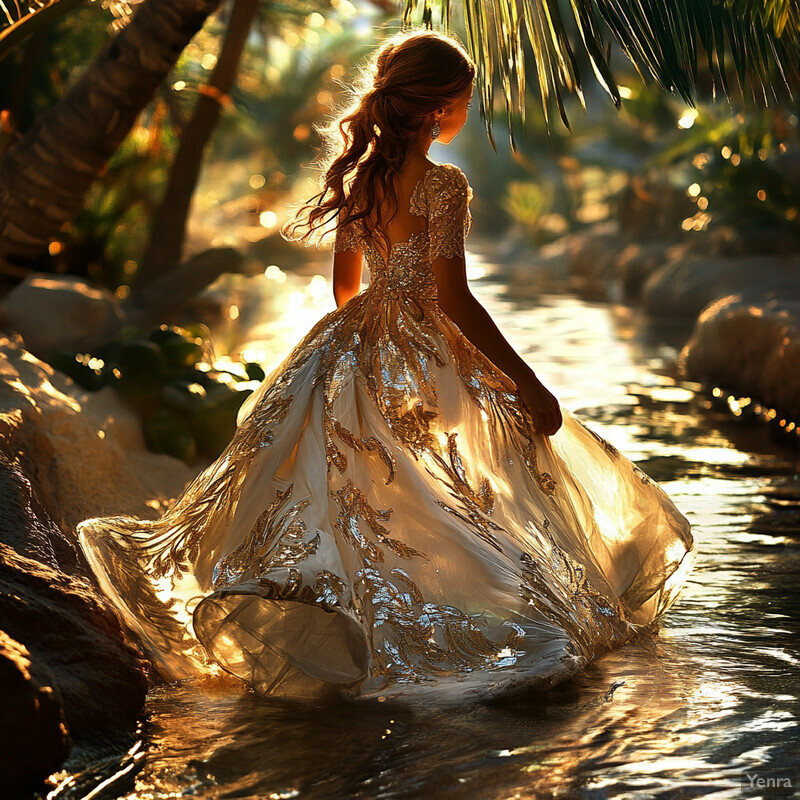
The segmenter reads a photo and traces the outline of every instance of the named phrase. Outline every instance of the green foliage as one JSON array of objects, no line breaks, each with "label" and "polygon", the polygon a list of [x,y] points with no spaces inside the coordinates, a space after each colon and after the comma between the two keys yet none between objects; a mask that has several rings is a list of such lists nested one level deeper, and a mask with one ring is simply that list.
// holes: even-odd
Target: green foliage
[{"label": "green foliage", "polygon": [[53,22],[81,5],[85,0],[44,0],[40,3],[32,2],[19,4],[16,0],[13,4],[0,1],[0,38],[0,62],[15,51],[31,36],[44,30]]},{"label": "green foliage", "polygon": [[[209,156],[209,162],[246,164],[253,174],[263,176],[265,182],[254,190],[227,168],[213,173],[214,193],[236,199],[246,196],[269,199],[276,193],[291,191],[302,167],[312,162],[321,143],[314,129],[325,116],[330,115],[341,97],[341,81],[347,69],[373,43],[354,36],[347,26],[347,19],[331,13],[324,3],[296,3],[291,6],[269,4],[263,7],[243,57],[232,99],[235,112],[223,116]],[[182,94],[192,90],[195,78],[188,79]]]},{"label": "green foliage", "polygon": [[749,18],[762,19],[764,26],[772,26],[776,36],[782,36],[786,30],[790,34],[800,32],[800,12],[796,0],[725,0],[727,5],[735,12],[745,15]]},{"label": "green foliage", "polygon": [[[77,10],[88,5],[87,0],[10,0],[0,0],[0,62],[17,52],[28,43],[29,38],[41,35],[54,24],[67,17],[71,24]],[[105,0],[97,6],[103,9],[106,27],[118,31],[130,18],[132,6],[143,0]]]},{"label": "green foliage", "polygon": [[208,330],[203,325],[185,329],[174,326],[161,325],[144,338],[135,330],[128,329],[96,354],[63,352],[50,357],[51,366],[65,373],[87,390],[95,391],[110,385],[137,410],[142,420],[144,434],[149,447],[156,452],[164,452],[191,464],[199,454],[208,458],[217,458],[235,432],[237,414],[242,403],[252,390],[252,381],[263,380],[264,372],[258,364],[229,365],[224,369],[215,367]]},{"label": "green foliage", "polygon": [[[82,67],[87,55],[96,52],[108,38],[107,16],[98,4],[86,3],[72,10],[68,17],[59,19],[43,27],[0,63],[0,107],[6,115],[5,134],[14,137],[28,130],[38,115],[57,102],[63,95],[77,70]],[[59,6],[68,7],[66,0],[61,0]],[[0,152],[4,148],[0,138]]]},{"label": "green foliage", "polygon": [[[312,127],[335,100],[338,89],[335,77],[366,43],[354,39],[343,18],[325,3],[296,1],[288,3],[265,2],[260,6],[258,24],[251,34],[230,103],[225,105],[219,127],[208,153],[206,174],[214,182],[207,201],[201,184],[198,208],[203,212],[231,200],[244,199],[258,211],[264,197],[268,203],[292,189],[299,167],[312,159],[317,141]],[[82,275],[125,297],[135,278],[181,131],[212,70],[226,22],[223,7],[185,49],[171,75],[111,161],[102,178],[89,190],[83,210],[66,225],[37,266],[37,270]],[[98,4],[88,4],[65,19],[44,27],[0,65],[0,152],[28,128],[42,111],[59,101],[75,72],[108,39],[107,17]],[[247,180],[252,173],[264,176],[263,184],[251,186]],[[237,160],[248,170],[230,167]]]},{"label": "green foliage", "polygon": [[[481,110],[491,137],[495,84],[499,83],[505,101],[513,147],[513,115],[525,115],[527,46],[533,57],[541,107],[549,131],[554,105],[564,126],[571,131],[563,96],[573,94],[583,103],[582,80],[576,50],[587,57],[595,74],[618,108],[622,100],[610,62],[610,50],[605,39],[609,32],[645,81],[652,80],[692,105],[698,76],[698,60],[704,55],[715,89],[731,96],[737,89],[730,82],[733,76],[743,94],[748,86],[754,99],[766,102],[797,84],[800,47],[795,0],[673,0],[667,4],[661,0],[570,0],[569,5],[576,36],[558,0],[465,0],[457,5],[463,9],[468,47],[478,63]],[[405,0],[404,22],[449,28],[452,0]]]},{"label": "green foliage", "polygon": [[[143,246],[148,222],[165,175],[165,166],[175,138],[161,99],[157,98],[111,160],[101,181],[95,183],[88,194],[83,210],[66,225],[37,266],[39,270],[83,275],[113,290],[129,281]],[[0,100],[7,146],[28,129],[42,112],[59,101],[88,56],[98,51],[108,38],[108,14],[97,4],[88,4],[71,12],[69,16],[41,29],[0,65]],[[4,144],[0,132],[0,153]]]},{"label": "green foliage", "polygon": [[519,224],[539,244],[549,239],[547,231],[541,224],[543,219],[552,206],[552,192],[549,186],[537,182],[513,181],[507,185],[507,192],[504,204],[504,209],[513,222]]},{"label": "green foliage", "polygon": [[162,104],[157,100],[153,108],[145,113],[109,163],[105,176],[89,190],[84,209],[64,227],[56,243],[51,245],[49,262],[42,266],[53,271],[87,276],[93,281],[114,290],[129,283],[147,241],[147,231],[165,180],[169,157],[175,146],[174,130],[165,122]]},{"label": "green foliage", "polygon": [[657,155],[652,164],[663,170],[682,169],[691,199],[699,206],[691,221],[695,230],[702,230],[713,224],[728,224],[741,236],[747,236],[749,231],[773,230],[793,235],[800,246],[800,159],[799,109],[790,107],[780,111],[755,113],[722,118],[708,113],[699,115],[691,130]]}]

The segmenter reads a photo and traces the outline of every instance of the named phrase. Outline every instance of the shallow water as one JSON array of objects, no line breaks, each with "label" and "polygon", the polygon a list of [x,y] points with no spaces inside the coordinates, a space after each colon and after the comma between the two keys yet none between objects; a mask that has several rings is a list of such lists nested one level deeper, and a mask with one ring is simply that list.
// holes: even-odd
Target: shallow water
[{"label": "shallow water", "polygon": [[[412,709],[388,705],[307,707],[259,698],[228,680],[156,688],[150,695],[139,735],[129,742],[107,742],[74,752],[64,772],[53,778],[49,798],[270,798],[492,798],[732,798],[742,796],[743,773],[759,770],[764,779],[782,779],[800,767],[800,635],[800,480],[793,454],[775,448],[763,428],[745,425],[712,408],[694,389],[671,378],[669,365],[682,334],[650,330],[630,310],[553,293],[526,300],[500,282],[486,279],[474,283],[476,293],[512,342],[563,402],[659,481],[692,523],[700,555],[681,598],[665,617],[657,640],[649,638],[602,657],[577,677],[547,694],[513,702],[443,711]],[[248,346],[272,361],[302,330],[297,309],[314,319],[330,306],[319,279],[307,290],[307,279],[290,278],[279,290],[294,297],[283,316],[250,331]]]}]

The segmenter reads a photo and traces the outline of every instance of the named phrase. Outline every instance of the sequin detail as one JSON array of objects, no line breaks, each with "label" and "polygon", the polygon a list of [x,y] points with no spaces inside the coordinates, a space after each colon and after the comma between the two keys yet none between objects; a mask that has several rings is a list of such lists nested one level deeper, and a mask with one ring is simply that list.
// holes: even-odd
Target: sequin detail
[{"label": "sequin detail", "polygon": [[[382,257],[358,222],[337,233],[335,248],[363,250],[372,278],[366,290],[320,320],[245,404],[234,438],[219,459],[198,477],[160,520],[150,522],[121,517],[82,522],[81,541],[107,593],[170,676],[181,677],[207,670],[211,652],[225,652],[240,676],[256,685],[278,687],[285,672],[291,689],[302,668],[292,663],[292,629],[312,642],[297,663],[335,658],[338,647],[317,646],[317,637],[342,636],[342,664],[329,663],[331,675],[360,675],[360,665],[370,664],[366,683],[375,691],[447,678],[469,680],[485,670],[489,687],[512,674],[536,674],[539,644],[548,651],[547,676],[573,674],[576,664],[630,639],[638,629],[624,618],[643,606],[654,619],[676,598],[676,586],[661,591],[693,546],[688,526],[654,483],[603,440],[572,421],[571,434],[625,488],[647,493],[639,505],[658,507],[658,537],[649,522],[617,557],[626,567],[617,598],[603,570],[615,564],[611,550],[630,533],[622,523],[604,531],[582,527],[607,523],[615,500],[595,512],[586,487],[577,485],[547,439],[538,434],[513,382],[472,345],[438,306],[433,259],[463,257],[471,192],[463,173],[452,165],[435,165],[415,187],[410,200],[411,214],[426,219],[426,226]],[[192,619],[222,650],[205,650],[196,637]],[[270,661],[269,680],[257,679],[260,659],[280,659],[286,653],[285,663]],[[309,620],[307,606],[338,614]],[[637,558],[648,559],[638,574],[629,575],[628,565]],[[599,540],[597,557],[587,541]]]}]

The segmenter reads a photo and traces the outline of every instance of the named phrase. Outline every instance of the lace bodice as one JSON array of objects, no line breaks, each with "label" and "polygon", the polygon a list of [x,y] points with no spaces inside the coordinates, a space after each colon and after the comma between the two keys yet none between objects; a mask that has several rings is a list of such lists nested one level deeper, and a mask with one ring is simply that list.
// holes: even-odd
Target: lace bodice
[{"label": "lace bodice", "polygon": [[468,207],[472,191],[463,172],[453,164],[437,164],[428,169],[415,186],[410,197],[409,210],[412,215],[426,217],[427,226],[407,239],[393,244],[387,260],[382,257],[362,219],[337,230],[333,251],[362,251],[371,273],[371,286],[384,286],[388,291],[409,294],[422,299],[434,299],[437,292],[431,263],[436,257],[455,258],[464,256],[466,239],[471,225],[471,216]]}]

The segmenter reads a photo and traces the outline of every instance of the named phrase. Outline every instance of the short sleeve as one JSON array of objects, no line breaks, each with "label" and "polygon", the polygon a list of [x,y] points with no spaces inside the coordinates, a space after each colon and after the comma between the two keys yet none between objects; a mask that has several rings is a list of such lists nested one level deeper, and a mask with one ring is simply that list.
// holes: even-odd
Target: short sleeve
[{"label": "short sleeve", "polygon": [[357,222],[352,222],[346,225],[337,227],[333,247],[333,252],[358,251],[361,249],[361,237],[359,234],[359,227]]},{"label": "short sleeve", "polygon": [[468,206],[472,196],[472,191],[463,172],[453,165],[443,164],[434,168],[425,188],[431,260],[438,257],[451,258],[463,257],[465,253],[465,243],[471,224],[471,217]]}]

